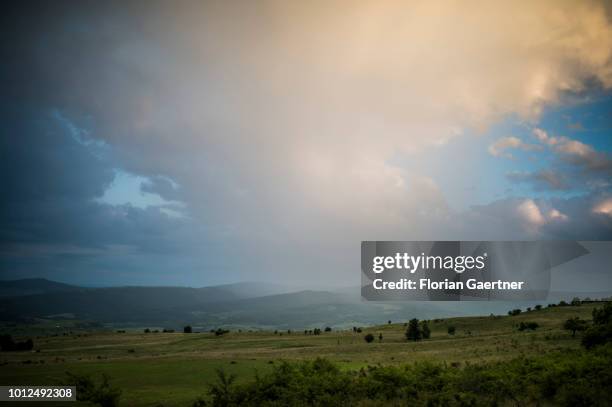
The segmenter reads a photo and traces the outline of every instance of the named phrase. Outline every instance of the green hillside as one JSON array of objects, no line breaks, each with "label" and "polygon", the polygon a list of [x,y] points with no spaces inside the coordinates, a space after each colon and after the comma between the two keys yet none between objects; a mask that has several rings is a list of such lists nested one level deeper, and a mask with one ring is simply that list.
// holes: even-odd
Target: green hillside
[{"label": "green hillside", "polygon": [[[115,332],[75,330],[50,326],[53,334],[34,337],[34,352],[0,352],[0,383],[4,385],[13,384],[56,384],[66,377],[65,372],[97,375],[108,374],[113,385],[122,389],[122,406],[152,406],[160,403],[171,406],[188,406],[199,396],[207,393],[207,384],[215,381],[215,369],[220,368],[238,375],[238,382],[250,381],[256,372],[265,373],[282,360],[311,360],[322,356],[348,371],[374,365],[400,365],[421,361],[437,362],[461,366],[478,363],[512,359],[518,356],[532,356],[580,349],[580,333],[575,336],[562,328],[564,321],[576,316],[590,321],[593,309],[601,304],[590,303],[577,306],[556,307],[522,313],[516,316],[492,316],[439,319],[430,321],[431,339],[408,343],[404,335],[409,314],[405,320],[362,328],[362,332],[346,331],[323,332],[319,335],[305,334],[304,330],[292,331],[231,332],[220,336],[210,333],[145,333],[141,330],[122,333]],[[519,331],[520,322],[535,322],[540,326],[534,331]],[[364,336],[370,332],[376,337],[372,343],[365,343]],[[4,333],[15,332],[15,328],[5,327]],[[456,333],[450,336],[447,329],[452,326]]]}]

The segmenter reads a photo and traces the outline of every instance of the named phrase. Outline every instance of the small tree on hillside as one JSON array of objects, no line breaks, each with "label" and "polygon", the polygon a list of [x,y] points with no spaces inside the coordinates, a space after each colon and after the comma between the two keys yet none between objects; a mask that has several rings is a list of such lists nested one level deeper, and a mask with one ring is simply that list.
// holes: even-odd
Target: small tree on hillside
[{"label": "small tree on hillside", "polygon": [[453,335],[455,335],[456,329],[454,326],[449,326],[447,330],[448,334],[452,336]]},{"label": "small tree on hillside", "polygon": [[370,333],[369,333],[364,336],[364,340],[368,343],[370,343],[374,341],[374,336]]},{"label": "small tree on hillside", "polygon": [[567,319],[562,327],[566,330],[572,331],[572,337],[574,337],[577,331],[582,331],[586,329],[586,321],[581,319],[578,317]]},{"label": "small tree on hillside", "polygon": [[405,334],[407,340],[409,340],[418,341],[422,339],[422,334],[421,330],[419,326],[419,320],[415,318],[414,318],[409,321],[408,327]]},{"label": "small tree on hillside", "polygon": [[185,326],[183,330],[184,333],[192,333],[192,328],[189,324],[188,326]]},{"label": "small tree on hillside", "polygon": [[428,323],[427,321],[422,321],[421,326],[421,334],[423,339],[428,339],[430,338],[431,332],[429,328]]}]

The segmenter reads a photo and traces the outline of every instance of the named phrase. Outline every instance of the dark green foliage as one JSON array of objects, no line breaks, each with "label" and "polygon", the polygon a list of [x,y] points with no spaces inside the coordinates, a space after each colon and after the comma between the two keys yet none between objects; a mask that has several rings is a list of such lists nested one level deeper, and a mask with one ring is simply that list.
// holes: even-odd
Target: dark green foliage
[{"label": "dark green foliage", "polygon": [[580,298],[576,297],[574,297],[571,302],[571,305],[574,306],[579,306],[581,305],[581,301]]},{"label": "dark green foliage", "polygon": [[572,331],[572,336],[575,336],[576,331],[584,331],[587,327],[587,321],[583,320],[578,317],[574,317],[567,320],[565,322],[563,326],[564,329]]},{"label": "dark green foliage", "polygon": [[539,304],[535,306],[535,310],[536,310],[538,311],[542,309],[542,305],[539,305]]},{"label": "dark green foliage", "polygon": [[382,342],[383,338],[383,337],[382,333],[379,333],[379,337],[377,338],[379,338],[379,342]]},{"label": "dark green foliage", "polygon": [[539,326],[539,324],[535,322],[520,322],[518,329],[520,331],[532,330],[536,330]]},{"label": "dark green foliage", "polygon": [[422,339],[422,332],[419,326],[419,320],[415,318],[414,318],[409,321],[408,327],[405,333],[406,339],[409,340],[418,341]]},{"label": "dark green foliage", "polygon": [[369,343],[373,342],[375,338],[374,337],[371,333],[369,333],[364,336],[364,340],[368,343]]},{"label": "dark green foliage", "polygon": [[102,379],[100,383],[96,383],[90,376],[67,373],[68,378],[65,384],[71,386],[76,386],[76,390],[77,400],[82,401],[86,401],[104,407],[118,407],[121,394],[121,390],[110,386],[108,376],[102,374]]},{"label": "dark green foliage", "polygon": [[456,329],[454,326],[449,326],[447,330],[448,334],[451,335],[455,335]]},{"label": "dark green foliage", "polygon": [[218,328],[218,329],[214,331],[216,337],[217,336],[221,336],[225,334],[230,332],[229,330],[221,329],[223,328]]},{"label": "dark green foliage", "polygon": [[593,326],[587,329],[582,339],[582,345],[589,349],[612,341],[612,303],[608,302],[601,308],[595,308],[592,313],[593,317]]},{"label": "dark green foliage", "polygon": [[34,347],[32,339],[27,339],[26,341],[18,342],[14,341],[11,335],[0,335],[0,351],[31,351]]},{"label": "dark green foliage", "polygon": [[428,323],[427,321],[422,321],[421,324],[421,335],[423,339],[429,339],[431,335],[431,332],[429,328]]},{"label": "dark green foliage", "polygon": [[342,370],[325,359],[293,363],[283,362],[274,366],[269,374],[259,376],[252,382],[240,385],[236,384],[225,375],[211,388],[212,406],[350,406],[354,405],[371,406],[396,405],[435,406],[551,405],[560,406],[607,406],[612,396],[612,344],[593,351],[578,351],[570,358],[563,352],[552,353],[532,358],[518,358],[509,361],[467,365],[461,369],[458,364],[444,365],[429,363],[419,363],[402,366],[372,366],[358,372]]},{"label": "dark green foliage", "polygon": [[212,397],[215,406],[227,406],[231,404],[232,400],[232,388],[233,384],[236,379],[236,375],[232,374],[230,375],[226,373],[223,369],[217,369],[217,379],[216,383],[212,384],[210,388],[209,392]]},{"label": "dark green foliage", "polygon": [[324,331],[327,332],[331,332],[332,330],[332,328],[330,327],[325,327]]},{"label": "dark green foliage", "polygon": [[515,316],[521,314],[521,309],[514,309],[510,311],[509,310],[508,315],[513,316]]},{"label": "dark green foliage", "polygon": [[319,328],[315,328],[313,332],[314,335],[320,335],[321,333],[321,329]]},{"label": "dark green foliage", "polygon": [[593,319],[593,323],[596,325],[600,325],[607,324],[612,322],[612,302],[606,302],[602,308],[595,308],[592,313]]},{"label": "dark green foliage", "polygon": [[192,333],[192,327],[190,325],[183,327],[183,332],[186,333]]}]

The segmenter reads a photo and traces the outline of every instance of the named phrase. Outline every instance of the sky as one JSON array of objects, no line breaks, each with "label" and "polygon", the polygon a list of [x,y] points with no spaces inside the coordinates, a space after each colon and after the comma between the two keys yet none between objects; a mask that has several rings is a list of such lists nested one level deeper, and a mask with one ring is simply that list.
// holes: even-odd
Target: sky
[{"label": "sky", "polygon": [[608,2],[586,1],[491,2],[483,1],[299,1],[261,1],[245,2],[16,2],[2,14],[0,118],[0,279],[39,277],[84,285],[208,285],[245,281],[337,286],[358,285],[361,240],[612,240],[612,5]]}]

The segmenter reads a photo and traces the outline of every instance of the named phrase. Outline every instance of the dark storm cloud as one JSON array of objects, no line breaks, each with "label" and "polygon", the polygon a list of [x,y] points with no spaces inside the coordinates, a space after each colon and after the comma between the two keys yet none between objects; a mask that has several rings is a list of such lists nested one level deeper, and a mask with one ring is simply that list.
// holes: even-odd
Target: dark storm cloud
[{"label": "dark storm cloud", "polygon": [[131,245],[146,251],[168,250],[171,245],[166,237],[180,227],[181,221],[164,215],[158,208],[141,209],[129,206],[112,206],[97,201],[114,180],[114,165],[111,152],[105,145],[98,145],[79,139],[57,117],[55,112],[22,107],[18,111],[13,107],[2,110],[3,118],[0,131],[5,135],[0,143],[0,172],[6,175],[1,185],[3,198],[0,204],[0,238],[3,245],[27,243],[69,245],[100,248],[110,244]]}]

